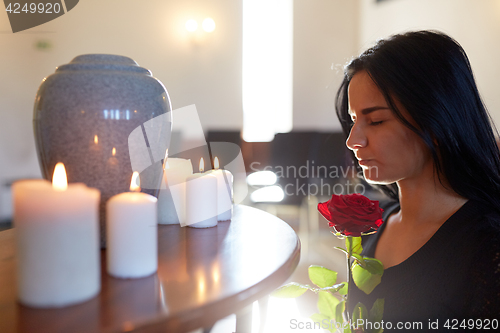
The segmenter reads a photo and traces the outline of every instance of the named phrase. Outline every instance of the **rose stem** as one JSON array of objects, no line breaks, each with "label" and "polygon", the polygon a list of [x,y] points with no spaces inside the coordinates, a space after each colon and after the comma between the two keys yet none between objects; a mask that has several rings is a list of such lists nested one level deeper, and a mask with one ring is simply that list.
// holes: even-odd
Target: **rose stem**
[{"label": "rose stem", "polygon": [[[352,251],[352,236],[347,236],[347,237],[349,241],[346,242],[348,246],[347,251],[347,273],[348,271],[347,281],[348,289],[349,287],[349,283],[351,279],[351,267],[350,263]],[[348,323],[350,318],[349,313],[348,306],[349,296],[349,292],[348,292],[345,303],[345,317]]]}]

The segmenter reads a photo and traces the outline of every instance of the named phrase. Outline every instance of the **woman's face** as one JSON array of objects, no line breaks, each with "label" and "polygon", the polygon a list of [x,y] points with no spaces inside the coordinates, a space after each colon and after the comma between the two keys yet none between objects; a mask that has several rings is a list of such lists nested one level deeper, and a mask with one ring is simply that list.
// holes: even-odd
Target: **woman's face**
[{"label": "woman's face", "polygon": [[[349,149],[353,150],[363,171],[365,179],[370,183],[387,184],[406,179],[418,179],[426,173],[433,171],[433,162],[429,150],[420,137],[401,122],[389,107],[383,95],[366,71],[362,71],[355,74],[348,87],[349,112],[354,123],[346,143]],[[412,123],[406,110],[396,101],[399,110]]]}]

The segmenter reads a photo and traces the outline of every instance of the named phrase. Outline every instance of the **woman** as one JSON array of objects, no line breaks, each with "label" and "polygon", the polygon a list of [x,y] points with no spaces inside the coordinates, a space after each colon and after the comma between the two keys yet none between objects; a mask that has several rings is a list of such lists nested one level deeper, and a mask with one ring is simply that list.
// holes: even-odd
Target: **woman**
[{"label": "woman", "polygon": [[349,294],[350,311],[359,300],[369,309],[377,298],[385,298],[384,322],[391,322],[393,330],[398,322],[422,322],[413,329],[429,329],[438,324],[441,331],[464,319],[500,319],[500,158],[489,116],[480,98],[466,53],[457,42],[445,34],[429,31],[418,31],[393,36],[376,44],[347,65],[343,82],[337,94],[337,114],[348,137],[346,143],[353,153],[367,181],[378,186],[399,204],[385,210],[385,222],[378,232],[364,239],[364,255],[377,258],[383,263],[385,271],[381,283],[368,296],[351,284]]}]

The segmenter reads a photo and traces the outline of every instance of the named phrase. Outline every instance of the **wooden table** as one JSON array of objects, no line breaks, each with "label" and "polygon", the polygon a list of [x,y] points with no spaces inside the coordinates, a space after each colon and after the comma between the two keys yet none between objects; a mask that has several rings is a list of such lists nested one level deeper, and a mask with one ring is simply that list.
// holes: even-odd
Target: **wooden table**
[{"label": "wooden table", "polygon": [[300,255],[300,241],[290,226],[271,214],[246,206],[235,206],[233,221],[219,223],[217,227],[205,229],[182,228],[178,225],[159,226],[159,267],[156,275],[140,279],[122,280],[107,276],[105,268],[105,251],[101,252],[102,274],[102,290],[98,296],[82,304],[58,309],[34,309],[19,304],[16,300],[16,286],[15,271],[16,261],[14,241],[15,228],[0,233],[0,332],[87,332],[185,332],[201,327],[209,327],[219,319],[243,309],[255,301],[265,296],[286,281],[298,264]]}]

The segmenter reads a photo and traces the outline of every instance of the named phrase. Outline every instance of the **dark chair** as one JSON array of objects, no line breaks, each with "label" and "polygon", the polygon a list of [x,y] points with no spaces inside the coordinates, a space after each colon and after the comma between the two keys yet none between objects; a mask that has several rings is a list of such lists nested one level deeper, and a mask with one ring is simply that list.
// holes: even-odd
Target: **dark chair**
[{"label": "dark chair", "polygon": [[217,130],[216,130],[209,130],[206,134],[206,138],[207,142],[227,142],[234,143],[241,147],[241,143],[242,141],[240,131]]},{"label": "dark chair", "polygon": [[317,195],[331,195],[333,186],[342,181],[342,170],[347,170],[346,158],[348,153],[342,133],[333,132],[329,133],[310,131],[305,132],[293,131],[288,133],[277,134],[271,144],[271,165],[278,175],[279,184],[285,191],[285,204],[300,204],[304,196]]}]

